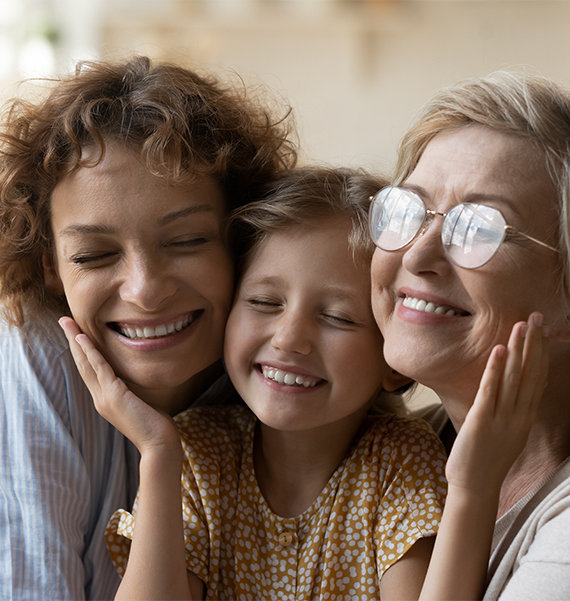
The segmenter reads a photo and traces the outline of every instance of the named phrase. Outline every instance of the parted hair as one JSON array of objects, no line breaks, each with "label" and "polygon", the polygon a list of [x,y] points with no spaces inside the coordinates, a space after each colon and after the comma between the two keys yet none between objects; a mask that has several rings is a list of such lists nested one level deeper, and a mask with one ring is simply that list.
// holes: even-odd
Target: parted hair
[{"label": "parted hair", "polygon": [[563,272],[562,291],[570,304],[570,91],[546,78],[523,71],[501,70],[480,78],[469,79],[440,91],[426,104],[404,136],[399,149],[395,177],[395,184],[401,184],[414,169],[430,140],[440,132],[471,124],[479,124],[509,134],[520,136],[535,148],[538,156],[543,158],[558,195],[559,227],[559,239],[558,244],[561,254]]},{"label": "parted hair", "polygon": [[[237,85],[224,84],[215,77],[202,75],[181,66],[167,63],[152,63],[149,58],[136,56],[120,62],[92,61],[79,63],[74,73],[47,81],[48,94],[39,100],[13,99],[5,105],[0,128],[0,310],[3,318],[13,325],[22,325],[25,309],[33,313],[44,308],[62,309],[66,302],[54,296],[45,286],[42,258],[52,252],[53,243],[49,220],[51,193],[58,182],[78,168],[93,166],[102,158],[107,142],[119,143],[137,155],[149,172],[174,185],[183,185],[199,174],[212,176],[221,186],[229,210],[256,198],[265,182],[296,163],[297,151],[294,125],[290,108],[281,106],[279,115],[269,99],[246,89],[241,81]],[[95,150],[95,159],[87,160],[82,151],[88,147]]]},{"label": "parted hair", "polygon": [[317,228],[320,220],[340,215],[348,216],[353,223],[347,244],[356,260],[362,260],[369,263],[375,248],[368,231],[368,214],[371,196],[387,184],[387,179],[359,169],[308,166],[291,169],[283,172],[266,186],[259,200],[237,209],[233,212],[228,223],[228,240],[238,262],[238,270],[242,269],[252,251],[268,236],[275,232],[298,225],[314,224]]}]

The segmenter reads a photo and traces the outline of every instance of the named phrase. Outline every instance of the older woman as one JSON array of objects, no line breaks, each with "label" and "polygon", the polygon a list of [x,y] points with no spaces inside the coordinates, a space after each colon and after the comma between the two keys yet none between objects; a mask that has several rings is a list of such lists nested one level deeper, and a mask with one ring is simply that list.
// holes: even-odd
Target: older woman
[{"label": "older woman", "polygon": [[549,328],[549,372],[538,415],[525,447],[504,480],[500,493],[485,599],[570,599],[570,590],[570,380],[570,93],[542,78],[500,72],[444,90],[431,101],[402,140],[394,185],[377,194],[371,214],[371,230],[377,246],[372,265],[373,309],[384,336],[386,361],[395,369],[436,390],[456,431],[462,427],[477,391],[486,360],[495,345],[506,342],[513,325],[537,310]]},{"label": "older woman", "polygon": [[3,324],[0,330],[1,383],[0,390],[0,432],[2,448],[0,474],[0,599],[109,599],[119,584],[104,544],[103,531],[113,510],[129,501],[136,488],[137,459],[121,435],[99,417],[75,367],[56,318],[69,312],[139,396],[171,415],[199,400],[223,395],[220,360],[224,326],[233,291],[233,264],[222,235],[226,212],[254,198],[263,184],[282,168],[295,164],[295,149],[288,140],[290,120],[272,118],[271,111],[220,82],[173,65],[154,65],[142,57],[123,62],[82,64],[74,74],[55,82],[49,94],[35,104],[17,100],[9,105],[0,136],[0,296]]}]

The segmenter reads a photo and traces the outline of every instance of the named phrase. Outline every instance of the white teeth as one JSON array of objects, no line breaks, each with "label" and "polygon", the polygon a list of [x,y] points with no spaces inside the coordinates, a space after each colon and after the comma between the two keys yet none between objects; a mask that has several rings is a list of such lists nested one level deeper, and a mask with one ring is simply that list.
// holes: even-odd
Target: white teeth
[{"label": "white teeth", "polygon": [[412,309],[423,312],[440,314],[441,315],[451,316],[458,315],[456,311],[448,307],[437,305],[435,303],[412,297],[405,297],[402,302],[403,306]]},{"label": "white teeth", "polygon": [[293,373],[270,367],[262,366],[262,372],[265,378],[275,381],[275,382],[289,386],[301,386],[307,388],[315,386],[318,382],[318,380],[307,378]]},{"label": "white teeth", "polygon": [[138,327],[134,328],[128,327],[119,327],[118,331],[124,336],[131,339],[148,339],[160,337],[180,331],[189,325],[193,320],[191,316],[186,316],[185,318],[173,323],[160,325],[156,327],[152,327],[146,326],[142,328]]}]

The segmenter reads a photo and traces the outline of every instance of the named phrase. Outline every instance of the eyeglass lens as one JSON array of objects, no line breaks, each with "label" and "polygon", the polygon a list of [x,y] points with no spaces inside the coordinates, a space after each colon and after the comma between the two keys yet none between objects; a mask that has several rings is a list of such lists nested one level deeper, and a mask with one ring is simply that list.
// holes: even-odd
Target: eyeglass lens
[{"label": "eyeglass lens", "polygon": [[[450,259],[459,266],[466,268],[474,268],[482,266],[493,256],[504,239],[505,231],[505,220],[499,211],[491,207],[470,203],[456,205],[445,215],[441,233],[443,246]],[[375,244],[384,250],[391,251],[401,249],[412,241],[421,230],[426,218],[426,208],[419,195],[407,190],[393,187],[381,190],[375,197],[370,209],[370,231]]]}]

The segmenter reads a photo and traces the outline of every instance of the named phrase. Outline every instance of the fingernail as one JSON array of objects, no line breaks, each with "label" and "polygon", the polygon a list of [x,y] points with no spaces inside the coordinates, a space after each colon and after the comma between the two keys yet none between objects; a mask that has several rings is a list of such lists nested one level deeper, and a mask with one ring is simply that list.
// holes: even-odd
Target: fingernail
[{"label": "fingernail", "polygon": [[535,326],[540,327],[543,325],[543,316],[542,314],[537,312],[538,313],[533,313],[532,318],[533,322]]}]

